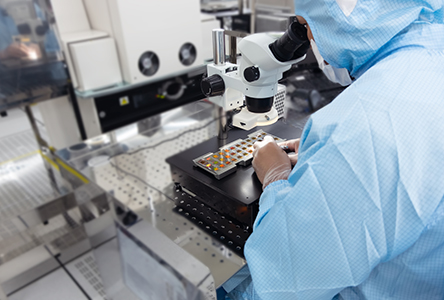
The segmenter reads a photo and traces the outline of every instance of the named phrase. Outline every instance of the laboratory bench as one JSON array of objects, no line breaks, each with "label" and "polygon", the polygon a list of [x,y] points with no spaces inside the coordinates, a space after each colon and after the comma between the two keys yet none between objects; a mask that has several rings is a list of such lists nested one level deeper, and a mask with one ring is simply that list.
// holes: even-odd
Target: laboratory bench
[{"label": "laboratory bench", "polygon": [[[243,246],[252,229],[242,219],[238,224],[233,216],[220,215],[217,205],[207,199],[209,195],[199,196],[199,190],[187,190],[187,184],[181,183],[183,176],[172,163],[186,153],[186,164],[202,176],[208,175],[196,170],[189,159],[194,151],[196,158],[221,144],[217,140],[219,118],[214,105],[204,100],[188,104],[73,146],[52,153],[41,150],[34,154],[39,166],[38,178],[46,184],[36,181],[22,184],[23,186],[50,190],[49,194],[39,202],[6,214],[0,221],[1,234],[0,247],[0,274],[8,274],[9,278],[0,278],[2,289],[12,299],[40,289],[49,283],[48,277],[71,281],[67,286],[79,292],[87,299],[104,299],[107,294],[114,299],[125,299],[149,297],[144,286],[153,290],[169,281],[168,287],[157,292],[197,295],[199,291],[210,299],[218,288],[246,264],[243,254]],[[232,128],[228,133],[228,142],[244,137],[258,129],[286,138],[299,137],[313,108],[313,103],[294,94],[304,79],[320,76],[304,70],[287,78],[286,116],[273,125],[254,129],[249,132]],[[11,164],[0,165],[0,170],[15,180],[20,176],[20,165],[31,165],[24,156]],[[341,90],[334,86],[324,91],[316,104],[318,108],[330,102]],[[261,189],[249,166],[248,181],[237,188],[252,186]],[[233,239],[238,235],[243,238],[239,241]],[[210,185],[215,179],[211,178],[206,185]],[[234,229],[230,237],[229,228]]]},{"label": "laboratory bench", "polygon": [[[189,190],[190,186],[181,182],[184,178],[174,165],[174,160],[182,160],[181,154],[185,153],[184,162],[193,172],[200,173],[192,164],[193,152],[195,158],[205,153],[211,148],[217,148],[218,120],[215,106],[205,101],[192,103],[162,114],[160,120],[148,123],[157,124],[143,132],[139,131],[140,126],[135,125],[124,134],[113,134],[114,138],[100,140],[96,139],[56,152],[57,159],[79,173],[67,172],[66,177],[70,177],[74,189],[82,186],[82,183],[95,184],[105,191],[109,202],[95,214],[106,216],[116,235],[120,238],[118,243],[112,238],[113,243],[104,247],[99,241],[93,251],[99,263],[99,268],[108,270],[99,273],[109,278],[103,278],[105,289],[109,290],[119,282],[124,281],[136,295],[143,298],[143,292],[135,286],[138,281],[123,270],[137,268],[138,263],[130,257],[139,257],[137,261],[144,261],[143,253],[134,253],[138,250],[124,251],[121,238],[130,236],[129,240],[139,247],[151,249],[164,243],[164,248],[171,249],[173,257],[183,256],[188,260],[196,259],[202,266],[202,278],[211,274],[214,289],[218,288],[246,264],[243,254],[243,247],[252,229],[252,223],[238,222],[233,214],[225,216],[218,206],[237,206],[235,202],[214,203],[208,198],[214,198],[210,191],[204,195],[202,189]],[[299,137],[308,114],[303,112],[292,116],[292,120],[282,119],[275,124],[261,128],[264,132],[276,134],[285,132],[287,137]],[[251,188],[252,196],[259,198],[261,187],[256,178],[252,178],[253,169],[249,166],[238,172],[238,179],[232,178],[238,185],[231,184],[231,189],[240,191]],[[257,130],[246,131],[233,128],[228,133],[228,143]],[[132,293],[121,285],[122,291],[112,291],[114,297],[126,297]],[[153,238],[153,229],[166,239],[156,238],[157,242],[148,246]],[[141,277],[150,278],[143,270],[133,271]],[[257,202],[242,207],[257,206]],[[212,177],[213,183],[204,183],[208,186],[215,185]],[[105,260],[106,255],[116,258]],[[205,178],[212,174],[199,174]],[[163,256],[161,261],[169,260]],[[243,181],[238,180],[243,177],[247,178]],[[170,265],[174,268],[174,259]],[[109,266],[114,262],[114,269]]]}]

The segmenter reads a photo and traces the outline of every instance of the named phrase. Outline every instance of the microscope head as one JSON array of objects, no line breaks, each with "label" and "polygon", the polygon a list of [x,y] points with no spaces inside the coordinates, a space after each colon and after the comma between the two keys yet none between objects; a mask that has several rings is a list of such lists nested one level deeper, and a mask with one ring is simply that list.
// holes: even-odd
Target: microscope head
[{"label": "microscope head", "polygon": [[282,33],[263,33],[251,35],[242,39],[239,44],[239,50],[241,54],[240,67],[240,73],[244,86],[243,94],[245,95],[246,104],[250,112],[257,113],[263,113],[269,111],[273,104],[273,99],[277,92],[277,83],[281,79],[284,72],[291,68],[291,65],[304,59],[307,51],[310,46],[307,35],[307,29],[296,21],[290,25],[288,30],[282,35]]},{"label": "microscope head", "polygon": [[[239,124],[254,124],[242,128],[249,129],[255,124],[264,123],[257,121],[263,117],[267,120],[277,120],[278,114],[273,105],[274,98],[278,92],[278,82],[282,77],[284,72],[290,69],[291,65],[303,60],[310,45],[307,35],[307,29],[295,20],[285,33],[260,33],[247,36],[242,39],[238,45],[238,49],[241,54],[238,64],[224,62],[225,51],[223,30],[219,29],[213,30],[214,63],[207,66],[208,76],[202,80],[201,85],[203,93],[208,96],[210,101],[226,110],[242,108],[243,113],[236,115]],[[243,121],[249,119],[248,123]],[[233,120],[233,125],[237,126]]]}]

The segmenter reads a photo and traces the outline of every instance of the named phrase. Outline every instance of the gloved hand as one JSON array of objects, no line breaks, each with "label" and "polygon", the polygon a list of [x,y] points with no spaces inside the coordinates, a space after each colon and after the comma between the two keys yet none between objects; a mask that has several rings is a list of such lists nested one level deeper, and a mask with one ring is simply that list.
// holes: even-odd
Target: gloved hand
[{"label": "gloved hand", "polygon": [[256,142],[253,146],[254,148],[252,164],[258,178],[263,185],[263,189],[271,183],[278,180],[287,180],[291,170],[291,162],[289,156],[279,147],[271,136],[266,136],[262,142]]},{"label": "gloved hand", "polygon": [[291,162],[292,166],[296,165],[296,164],[298,160],[298,152],[300,141],[300,139],[294,139],[279,143],[278,146],[283,147],[285,147],[285,151],[288,153],[289,152],[294,152],[294,154],[288,154],[289,157]]}]

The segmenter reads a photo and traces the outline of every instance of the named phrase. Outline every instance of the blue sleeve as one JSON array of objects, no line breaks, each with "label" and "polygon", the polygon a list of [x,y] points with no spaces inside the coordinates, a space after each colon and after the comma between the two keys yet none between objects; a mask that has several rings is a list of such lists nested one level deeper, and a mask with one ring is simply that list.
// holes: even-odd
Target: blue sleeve
[{"label": "blue sleeve", "polygon": [[[52,52],[56,52],[60,50],[56,36],[53,30],[51,29],[46,33],[45,40],[45,47],[46,51],[50,53]],[[37,4],[34,5],[38,18],[39,18],[43,20],[47,20],[41,9]]]},{"label": "blue sleeve", "polygon": [[13,41],[11,36],[17,34],[17,30],[14,24],[14,23],[9,17],[5,16],[2,10],[0,10],[0,51],[2,51],[8,47]]},{"label": "blue sleeve", "polygon": [[45,48],[47,52],[56,52],[60,50],[60,48],[56,37],[53,31],[54,30],[49,30],[45,38]]}]

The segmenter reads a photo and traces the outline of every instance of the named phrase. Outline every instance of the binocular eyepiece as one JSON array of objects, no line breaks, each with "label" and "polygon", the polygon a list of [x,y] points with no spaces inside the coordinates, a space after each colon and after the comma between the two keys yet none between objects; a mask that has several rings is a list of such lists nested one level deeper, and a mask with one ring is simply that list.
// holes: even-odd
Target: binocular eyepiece
[{"label": "binocular eyepiece", "polygon": [[283,36],[274,42],[269,46],[271,51],[278,61],[284,62],[294,60],[301,57],[306,54],[310,46],[310,43],[307,34],[307,29],[304,25],[300,24],[296,18],[295,19],[289,26],[289,27]]}]

